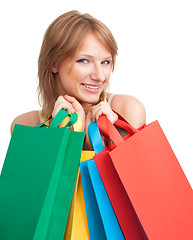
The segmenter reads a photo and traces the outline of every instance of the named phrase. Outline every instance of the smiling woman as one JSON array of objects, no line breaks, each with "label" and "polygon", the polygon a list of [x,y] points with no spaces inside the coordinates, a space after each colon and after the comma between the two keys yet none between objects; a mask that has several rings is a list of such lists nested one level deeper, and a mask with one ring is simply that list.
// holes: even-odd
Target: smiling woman
[{"label": "smiling woman", "polygon": [[108,83],[111,73],[111,63],[112,59],[110,51],[104,47],[104,46],[92,30],[90,30],[85,36],[82,40],[73,57],[69,60],[65,60],[57,67],[52,67],[52,71],[56,74],[57,92],[62,96],[67,95],[75,97],[79,102],[79,103],[83,104],[85,108],[89,109],[89,104],[95,104],[99,100],[101,93],[107,89]]},{"label": "smiling woman", "polygon": [[[111,72],[114,70],[116,57],[118,49],[115,39],[109,29],[101,22],[88,14],[81,14],[77,11],[70,11],[60,16],[50,24],[45,34],[40,53],[38,63],[39,89],[39,97],[42,107],[41,112],[35,111],[30,112],[20,115],[13,121],[11,130],[16,123],[33,126],[50,117],[50,114],[54,118],[60,109],[64,108],[70,113],[77,111],[81,118],[83,126],[83,131],[87,132],[87,127],[91,120],[97,120],[101,114],[105,114],[113,124],[117,120],[118,116],[115,112],[117,112],[121,115],[136,128],[140,127],[145,124],[146,119],[145,114],[145,110],[142,104],[134,97],[123,95],[114,95],[107,93]],[[88,143],[84,147],[89,149],[88,141],[84,141]],[[103,101],[105,95],[107,98],[107,102]]]}]

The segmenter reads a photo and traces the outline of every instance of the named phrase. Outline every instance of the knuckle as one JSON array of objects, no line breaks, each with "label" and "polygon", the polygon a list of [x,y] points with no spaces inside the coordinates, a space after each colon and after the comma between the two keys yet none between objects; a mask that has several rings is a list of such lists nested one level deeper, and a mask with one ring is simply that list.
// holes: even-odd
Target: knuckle
[{"label": "knuckle", "polygon": [[77,101],[75,97],[70,97],[73,99],[71,100]]},{"label": "knuckle", "polygon": [[58,100],[63,99],[63,96],[61,95],[57,98]]}]

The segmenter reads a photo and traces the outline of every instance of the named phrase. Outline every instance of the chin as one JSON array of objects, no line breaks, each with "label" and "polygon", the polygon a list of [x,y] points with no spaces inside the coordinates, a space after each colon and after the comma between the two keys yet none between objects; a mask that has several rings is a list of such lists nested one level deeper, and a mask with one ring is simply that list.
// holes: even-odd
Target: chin
[{"label": "chin", "polygon": [[101,95],[96,95],[98,96],[92,96],[84,97],[84,99],[80,99],[80,102],[85,103],[91,104],[95,104],[99,102],[100,96]]}]

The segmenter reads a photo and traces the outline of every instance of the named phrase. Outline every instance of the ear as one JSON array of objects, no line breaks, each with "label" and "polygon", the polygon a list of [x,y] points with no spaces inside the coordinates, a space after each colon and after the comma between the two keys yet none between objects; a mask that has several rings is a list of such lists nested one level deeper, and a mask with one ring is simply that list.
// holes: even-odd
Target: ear
[{"label": "ear", "polygon": [[52,65],[51,70],[53,73],[57,73],[58,71],[57,67],[54,65]]}]

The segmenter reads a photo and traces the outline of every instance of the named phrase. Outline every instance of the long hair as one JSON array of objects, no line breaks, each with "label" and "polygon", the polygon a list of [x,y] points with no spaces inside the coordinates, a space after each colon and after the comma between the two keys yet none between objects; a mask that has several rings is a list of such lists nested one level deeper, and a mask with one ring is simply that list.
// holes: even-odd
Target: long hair
[{"label": "long hair", "polygon": [[[63,60],[73,56],[80,42],[88,31],[91,30],[93,31],[102,43],[110,52],[112,56],[112,71],[114,70],[115,62],[118,49],[116,42],[112,34],[108,28],[100,21],[88,14],[82,14],[77,11],[70,11],[60,16],[52,22],[45,33],[39,56],[38,63],[38,76],[39,80],[38,91],[38,95],[39,101],[42,107],[42,114],[44,118],[48,118],[51,114],[54,107],[54,104],[59,94],[57,91],[55,75],[52,71],[52,66],[58,66]],[[99,98],[103,97],[103,92]]]}]

